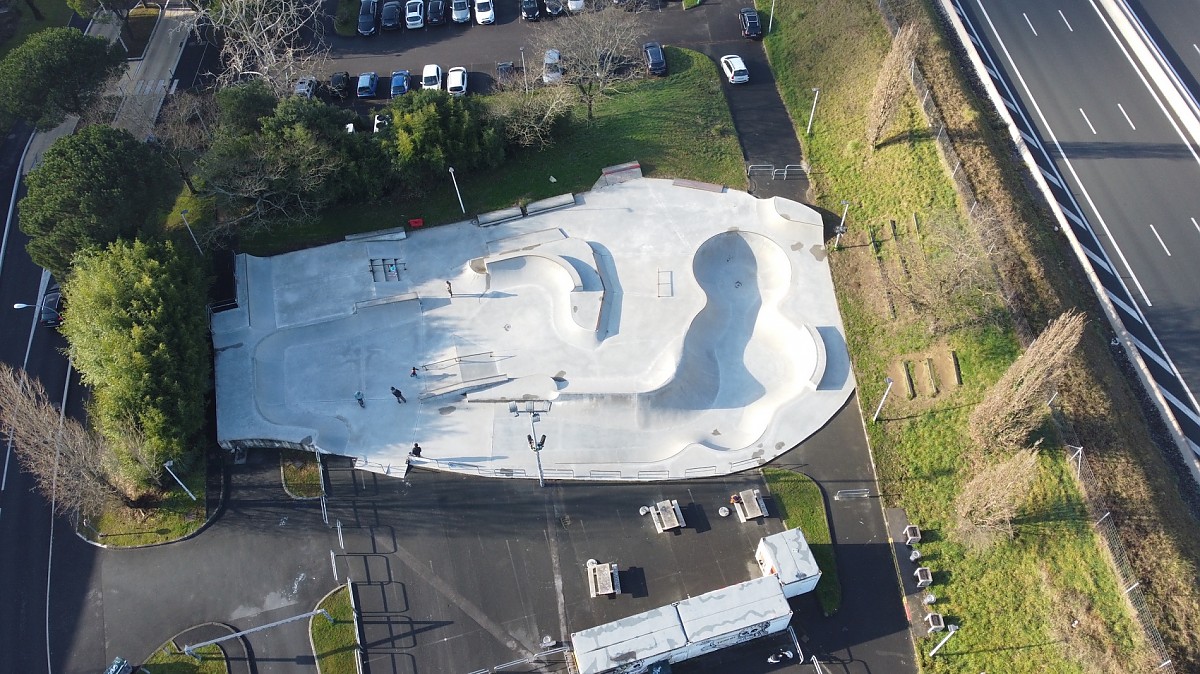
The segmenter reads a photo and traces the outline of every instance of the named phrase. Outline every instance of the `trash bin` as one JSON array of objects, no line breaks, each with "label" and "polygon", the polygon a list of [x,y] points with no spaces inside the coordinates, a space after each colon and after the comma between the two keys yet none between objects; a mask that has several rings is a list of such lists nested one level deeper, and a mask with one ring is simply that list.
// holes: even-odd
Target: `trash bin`
[{"label": "trash bin", "polygon": [[423,227],[423,218],[415,218],[413,219],[409,219],[408,222],[409,227],[414,229]]}]

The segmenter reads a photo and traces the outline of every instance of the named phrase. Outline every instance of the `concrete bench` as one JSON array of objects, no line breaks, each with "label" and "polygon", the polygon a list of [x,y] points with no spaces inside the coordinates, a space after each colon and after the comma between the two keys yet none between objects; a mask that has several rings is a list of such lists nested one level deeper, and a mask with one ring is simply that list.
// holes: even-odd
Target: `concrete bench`
[{"label": "concrete bench", "polygon": [[594,598],[601,595],[610,595],[621,594],[618,569],[616,563],[601,563],[590,560],[586,565],[590,596]]},{"label": "concrete bench", "polygon": [[656,504],[650,510],[651,517],[654,523],[656,530],[661,533],[686,526],[685,520],[677,500],[671,499],[661,501]]},{"label": "concrete bench", "polygon": [[758,519],[767,516],[767,509],[759,489],[751,489],[740,492],[736,496],[733,502],[734,508],[741,522],[746,522],[751,519]]}]

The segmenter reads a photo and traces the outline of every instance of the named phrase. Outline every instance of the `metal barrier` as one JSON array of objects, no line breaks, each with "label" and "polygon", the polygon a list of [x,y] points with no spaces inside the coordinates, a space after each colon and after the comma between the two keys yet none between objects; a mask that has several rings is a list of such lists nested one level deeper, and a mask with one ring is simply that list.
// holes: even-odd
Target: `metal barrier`
[{"label": "metal barrier", "polygon": [[748,177],[753,175],[770,174],[774,173],[774,165],[765,165],[762,164],[758,165],[751,165],[747,166],[746,173]]}]

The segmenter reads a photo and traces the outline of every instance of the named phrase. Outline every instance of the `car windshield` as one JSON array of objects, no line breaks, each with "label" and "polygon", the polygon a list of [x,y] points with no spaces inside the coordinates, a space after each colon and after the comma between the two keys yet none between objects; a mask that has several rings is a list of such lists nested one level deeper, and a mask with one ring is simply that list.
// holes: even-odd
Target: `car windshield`
[{"label": "car windshield", "polygon": [[468,8],[467,0],[454,0],[452,7],[456,10],[464,10]]},{"label": "car windshield", "polygon": [[491,11],[491,2],[483,1],[478,3],[477,7],[477,11],[483,12],[487,12]]},{"label": "car windshield", "polygon": [[656,62],[662,60],[662,53],[660,49],[656,47],[651,47],[648,51],[651,60]]},{"label": "car windshield", "polygon": [[438,77],[435,75],[426,75],[423,79],[423,85],[430,86],[428,85],[433,85],[438,83]]}]

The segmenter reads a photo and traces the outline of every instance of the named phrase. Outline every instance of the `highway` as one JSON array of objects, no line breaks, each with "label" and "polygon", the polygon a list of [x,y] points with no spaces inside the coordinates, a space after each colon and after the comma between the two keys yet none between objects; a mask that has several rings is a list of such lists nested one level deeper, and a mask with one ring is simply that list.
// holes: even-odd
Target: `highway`
[{"label": "highway", "polygon": [[1132,339],[1194,450],[1200,453],[1200,419],[1193,392],[1200,389],[1200,245],[1200,155],[1167,102],[1125,44],[1121,43],[1111,20],[1096,0],[1066,0],[1056,3],[1021,0],[953,0],[989,69],[1045,178]]}]

